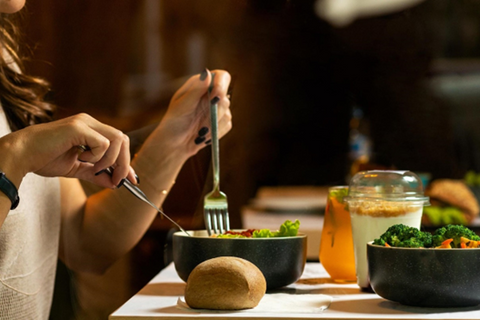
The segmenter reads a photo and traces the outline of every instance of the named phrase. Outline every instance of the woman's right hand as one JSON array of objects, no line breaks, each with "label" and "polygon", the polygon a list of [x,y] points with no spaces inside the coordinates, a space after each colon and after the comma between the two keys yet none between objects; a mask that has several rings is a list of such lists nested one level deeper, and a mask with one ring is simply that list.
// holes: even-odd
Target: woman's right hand
[{"label": "woman's right hand", "polygon": [[[30,126],[12,133],[0,138],[0,152],[2,156],[0,160],[0,170],[4,171],[9,179],[18,186],[25,175],[30,172],[49,177],[57,176],[72,177],[90,181],[104,187],[113,188],[119,184],[125,176],[135,184],[135,173],[130,165],[129,138],[120,131],[100,122],[86,114],[80,114],[57,121]],[[112,177],[106,174],[94,175],[112,165],[115,169]]]}]

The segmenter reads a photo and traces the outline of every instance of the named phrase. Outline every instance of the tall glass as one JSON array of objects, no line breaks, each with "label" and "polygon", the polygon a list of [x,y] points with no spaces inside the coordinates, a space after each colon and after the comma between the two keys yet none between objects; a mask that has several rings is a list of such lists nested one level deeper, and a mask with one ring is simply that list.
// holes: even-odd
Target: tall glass
[{"label": "tall glass", "polygon": [[319,257],[321,263],[334,281],[343,282],[356,281],[354,250],[352,235],[351,220],[348,209],[348,205],[342,200],[348,193],[348,186],[338,186],[329,188],[329,189],[320,246]]}]

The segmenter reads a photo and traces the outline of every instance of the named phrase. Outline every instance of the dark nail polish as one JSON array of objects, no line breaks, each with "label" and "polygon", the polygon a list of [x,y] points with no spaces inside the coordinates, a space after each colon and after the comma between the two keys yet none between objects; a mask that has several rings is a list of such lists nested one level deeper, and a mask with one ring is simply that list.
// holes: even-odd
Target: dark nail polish
[{"label": "dark nail polish", "polygon": [[200,76],[200,80],[202,81],[206,79],[208,75],[208,73],[207,69],[205,69],[201,72]]},{"label": "dark nail polish", "polygon": [[123,183],[124,184],[126,179],[122,179],[118,185],[117,184],[117,189],[121,187],[122,185],[123,187]]},{"label": "dark nail polish", "polygon": [[194,140],[195,144],[196,144],[198,145],[205,141],[206,138],[204,137],[198,137]]},{"label": "dark nail polish", "polygon": [[135,178],[136,178],[137,185],[140,184],[140,180],[137,174],[135,174]]},{"label": "dark nail polish", "polygon": [[107,169],[104,169],[100,171],[96,173],[95,172],[95,176],[97,176],[105,172],[106,172]]},{"label": "dark nail polish", "polygon": [[78,160],[79,162],[86,163],[87,161],[79,159]]},{"label": "dark nail polish", "polygon": [[220,98],[219,97],[215,97],[211,100],[211,104],[217,104],[219,102]]},{"label": "dark nail polish", "polygon": [[209,132],[209,128],[207,127],[203,127],[198,131],[198,135],[200,136],[204,136]]},{"label": "dark nail polish", "polygon": [[206,141],[205,142],[206,146],[207,145],[211,143],[211,139],[210,139]]}]

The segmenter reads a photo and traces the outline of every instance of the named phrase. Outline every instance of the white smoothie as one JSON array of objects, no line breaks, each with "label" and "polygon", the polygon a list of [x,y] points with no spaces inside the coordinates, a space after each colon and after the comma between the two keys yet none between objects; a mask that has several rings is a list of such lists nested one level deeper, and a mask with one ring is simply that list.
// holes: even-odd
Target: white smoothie
[{"label": "white smoothie", "polygon": [[369,284],[367,254],[367,243],[379,237],[391,226],[397,224],[403,224],[411,227],[420,228],[423,208],[423,205],[418,203],[413,204],[409,203],[390,203],[386,204],[367,202],[350,203],[350,209],[356,267],[357,283],[362,288],[368,288]]}]

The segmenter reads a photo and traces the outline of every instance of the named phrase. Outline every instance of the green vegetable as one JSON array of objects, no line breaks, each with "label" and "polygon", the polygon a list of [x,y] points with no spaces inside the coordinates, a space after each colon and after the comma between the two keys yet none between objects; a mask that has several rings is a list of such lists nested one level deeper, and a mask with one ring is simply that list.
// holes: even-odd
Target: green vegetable
[{"label": "green vegetable", "polygon": [[428,217],[430,223],[434,226],[442,226],[450,224],[454,224],[465,225],[467,221],[463,213],[458,208],[452,207],[442,207],[430,206],[428,207],[424,207],[423,213]]},{"label": "green vegetable", "polygon": [[[280,227],[279,231],[273,233],[275,238],[276,237],[283,237],[296,236],[298,232],[300,224],[300,223],[298,219],[294,221],[296,222],[289,221],[291,220],[286,220]],[[255,236],[255,231],[253,236],[254,238]]]},{"label": "green vegetable", "polygon": [[460,238],[464,237],[471,240],[480,241],[480,237],[473,231],[462,225],[450,225],[436,229],[432,237],[433,246],[439,246],[444,241],[448,239],[453,239],[453,242],[451,244],[452,248],[460,248]]},{"label": "green vegetable", "polygon": [[346,187],[344,188],[338,188],[332,189],[329,191],[329,195],[330,197],[334,197],[339,203],[343,203],[343,199],[348,195],[348,188]]},{"label": "green vegetable", "polygon": [[465,183],[470,186],[480,186],[480,174],[475,172],[471,170],[467,172],[464,178]]},{"label": "green vegetable", "polygon": [[220,238],[247,238],[246,236],[239,234],[219,234],[215,237]]},{"label": "green vegetable", "polygon": [[264,238],[275,237],[275,233],[271,232],[270,229],[263,229],[259,230],[255,230],[253,233],[252,237],[255,238]]},{"label": "green vegetable", "polygon": [[398,224],[392,226],[384,233],[379,238],[374,240],[372,244],[383,246],[387,244],[392,247],[409,247],[413,248],[418,247],[423,247],[428,248],[441,246],[444,241],[450,239],[454,239],[449,245],[453,248],[461,248],[461,237],[462,237],[475,241],[480,241],[480,236],[470,229],[462,225],[449,225],[436,229],[433,235],[428,232],[423,232],[417,229],[402,224]]},{"label": "green vegetable", "polygon": [[380,238],[374,240],[373,244],[385,246],[385,243],[393,247],[408,247],[412,248],[423,247],[432,247],[432,236],[430,233],[421,231],[416,228],[411,227],[401,224],[397,224],[388,228],[386,232],[380,236]]},{"label": "green vegetable", "polygon": [[[293,222],[287,219],[280,227],[278,231],[273,232],[269,229],[265,229],[255,230],[252,235],[252,238],[258,238],[281,237],[288,237],[297,236],[300,224],[298,219]],[[216,236],[219,238],[247,238],[247,236],[239,234],[221,234]]]}]

